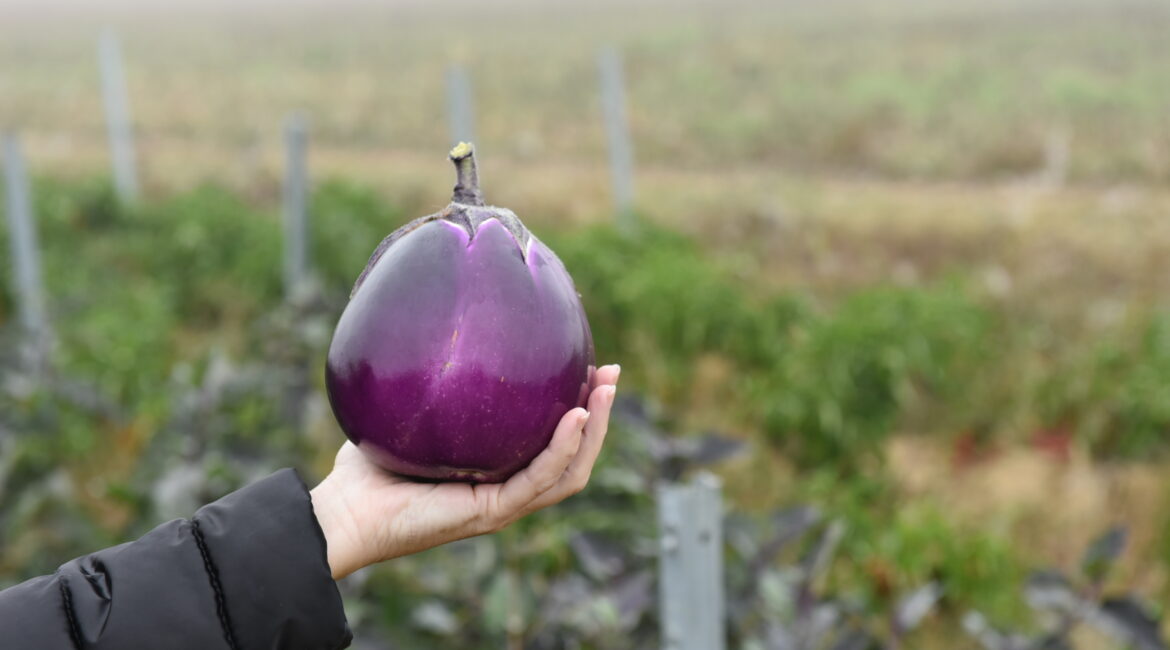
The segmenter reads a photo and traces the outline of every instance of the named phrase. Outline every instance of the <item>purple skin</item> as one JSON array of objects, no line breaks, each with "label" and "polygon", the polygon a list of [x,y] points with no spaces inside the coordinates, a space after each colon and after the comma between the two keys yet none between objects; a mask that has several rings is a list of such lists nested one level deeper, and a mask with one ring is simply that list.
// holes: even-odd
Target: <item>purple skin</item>
[{"label": "purple skin", "polygon": [[[569,274],[553,252],[525,230],[509,210],[456,202],[440,213],[411,222],[388,237],[370,259],[336,328],[327,359],[326,384],[333,410],[345,434],[376,463],[392,472],[420,478],[490,483],[503,481],[524,467],[546,447],[560,418],[574,406],[584,406],[593,362],[593,344],[588,322]],[[460,165],[460,182],[464,184],[466,167]],[[475,194],[473,166],[470,181]]]}]

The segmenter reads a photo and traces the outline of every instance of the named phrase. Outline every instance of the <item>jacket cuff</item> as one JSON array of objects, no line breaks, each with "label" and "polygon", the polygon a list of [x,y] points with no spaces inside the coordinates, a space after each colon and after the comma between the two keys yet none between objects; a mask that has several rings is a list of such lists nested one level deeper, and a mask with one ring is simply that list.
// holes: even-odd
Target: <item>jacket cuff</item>
[{"label": "jacket cuff", "polygon": [[216,599],[217,614],[239,648],[334,649],[347,647],[353,638],[344,614],[342,599],[328,567],[325,538],[314,513],[308,490],[294,470],[284,469],[200,509],[192,519],[193,530],[211,580]]}]

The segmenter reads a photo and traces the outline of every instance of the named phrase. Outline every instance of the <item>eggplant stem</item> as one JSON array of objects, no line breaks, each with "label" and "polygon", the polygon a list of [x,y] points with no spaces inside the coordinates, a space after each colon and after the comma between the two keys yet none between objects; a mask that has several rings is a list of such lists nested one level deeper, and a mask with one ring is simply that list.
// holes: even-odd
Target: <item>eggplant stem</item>
[{"label": "eggplant stem", "polygon": [[473,144],[461,142],[449,152],[449,159],[455,164],[457,175],[457,180],[453,193],[452,202],[475,206],[486,206],[479,184]]}]

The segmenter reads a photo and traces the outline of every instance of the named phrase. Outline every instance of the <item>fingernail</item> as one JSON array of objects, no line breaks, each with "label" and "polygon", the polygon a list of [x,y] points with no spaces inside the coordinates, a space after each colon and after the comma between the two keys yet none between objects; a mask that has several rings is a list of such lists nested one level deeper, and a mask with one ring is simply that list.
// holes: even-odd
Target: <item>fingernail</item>
[{"label": "fingernail", "polygon": [[607,389],[607,395],[606,399],[609,404],[612,404],[615,398],[616,394],[616,386],[608,386]]},{"label": "fingernail", "polygon": [[614,383],[616,384],[620,376],[621,372],[621,368],[620,364],[613,364],[615,371]]},{"label": "fingernail", "polygon": [[579,417],[579,428],[583,428],[590,418],[590,414],[587,410],[583,415]]}]

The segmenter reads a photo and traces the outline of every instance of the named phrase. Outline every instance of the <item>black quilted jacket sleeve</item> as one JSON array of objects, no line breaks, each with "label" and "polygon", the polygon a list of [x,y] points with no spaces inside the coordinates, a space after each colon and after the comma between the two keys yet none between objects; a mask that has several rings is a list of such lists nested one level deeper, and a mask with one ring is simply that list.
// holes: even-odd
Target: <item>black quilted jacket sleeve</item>
[{"label": "black quilted jacket sleeve", "polygon": [[307,489],[294,471],[284,469],[200,509],[191,519],[165,523],[138,540],[72,560],[53,574],[33,579],[0,592],[0,648],[48,650],[167,649],[185,650],[336,649],[348,647],[351,637],[338,592],[327,564],[324,538],[317,523]]}]

